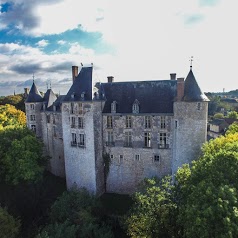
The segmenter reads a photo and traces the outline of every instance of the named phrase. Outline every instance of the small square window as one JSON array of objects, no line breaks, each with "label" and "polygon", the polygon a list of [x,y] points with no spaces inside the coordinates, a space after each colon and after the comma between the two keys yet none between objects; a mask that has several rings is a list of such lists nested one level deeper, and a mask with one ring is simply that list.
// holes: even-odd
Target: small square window
[{"label": "small square window", "polygon": [[140,155],[138,154],[136,155],[135,156],[135,160],[138,161],[140,160]]},{"label": "small square window", "polygon": [[154,155],[154,160],[155,162],[159,162],[160,160],[160,156],[158,155]]},{"label": "small square window", "polygon": [[114,157],[113,153],[112,155],[111,153],[110,158],[113,159]]},{"label": "small square window", "polygon": [[35,105],[34,104],[30,104],[30,109],[35,109]]},{"label": "small square window", "polygon": [[119,158],[122,159],[123,159],[123,155],[120,155]]}]

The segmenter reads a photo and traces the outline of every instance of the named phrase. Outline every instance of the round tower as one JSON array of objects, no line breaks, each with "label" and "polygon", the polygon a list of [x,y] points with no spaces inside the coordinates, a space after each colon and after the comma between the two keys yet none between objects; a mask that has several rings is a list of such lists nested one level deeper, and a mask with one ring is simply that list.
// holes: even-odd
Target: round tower
[{"label": "round tower", "polygon": [[187,77],[185,81],[178,79],[177,86],[177,99],[174,103],[174,121],[173,125],[174,129],[173,138],[174,136],[173,155],[172,170],[172,174],[176,173],[177,169],[186,163],[189,163],[193,160],[197,159],[201,152],[201,147],[207,138],[207,124],[208,102],[209,100],[201,90],[195,78],[191,66]]}]

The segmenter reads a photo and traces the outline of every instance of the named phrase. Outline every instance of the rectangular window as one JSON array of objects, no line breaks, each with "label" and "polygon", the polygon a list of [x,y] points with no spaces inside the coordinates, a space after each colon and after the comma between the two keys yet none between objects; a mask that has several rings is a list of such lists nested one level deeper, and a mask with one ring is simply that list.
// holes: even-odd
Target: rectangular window
[{"label": "rectangular window", "polygon": [[110,156],[110,159],[113,159],[114,157],[112,153]]},{"label": "rectangular window", "polygon": [[138,154],[135,155],[135,160],[138,161],[140,160],[140,155]]},{"label": "rectangular window", "polygon": [[197,106],[197,110],[201,110],[201,103],[198,103]]},{"label": "rectangular window", "polygon": [[70,106],[70,111],[72,115],[74,112],[74,103],[71,103]]},{"label": "rectangular window", "polygon": [[151,133],[149,132],[145,132],[144,135],[144,146],[149,148],[150,146],[151,148]]},{"label": "rectangular window", "polygon": [[30,115],[30,119],[31,121],[35,121],[35,115]]},{"label": "rectangular window", "polygon": [[82,117],[78,117],[78,128],[82,128],[80,129],[84,128],[83,118]]},{"label": "rectangular window", "polygon": [[166,117],[165,116],[161,116],[160,119],[160,125],[161,129],[165,129],[166,127]]},{"label": "rectangular window", "polygon": [[77,146],[77,142],[76,133],[72,133],[72,137],[71,146]]},{"label": "rectangular window", "polygon": [[36,132],[36,125],[31,125],[31,130],[35,132]]},{"label": "rectangular window", "polygon": [[71,128],[75,128],[75,117],[71,117]]},{"label": "rectangular window", "polygon": [[160,158],[160,156],[158,155],[154,155],[154,160],[155,162],[159,162]]},{"label": "rectangular window", "polygon": [[179,128],[178,127],[178,122],[179,121],[175,120],[175,129]]},{"label": "rectangular window", "polygon": [[35,105],[34,104],[30,104],[30,109],[34,109],[33,110],[35,109]]},{"label": "rectangular window", "polygon": [[79,114],[83,114],[83,104],[81,103],[78,104],[79,108]]},{"label": "rectangular window", "polygon": [[130,131],[126,131],[128,132],[125,132],[125,141],[124,146],[127,147],[132,147],[132,133]]},{"label": "rectangular window", "polygon": [[48,123],[50,123],[50,115],[46,115],[47,124]]},{"label": "rectangular window", "polygon": [[145,128],[151,128],[151,117],[149,116],[145,116]]},{"label": "rectangular window", "polygon": [[167,136],[166,133],[159,133],[159,148],[168,148],[167,140]]},{"label": "rectangular window", "polygon": [[53,115],[53,123],[54,125],[56,121],[55,120],[56,115]]},{"label": "rectangular window", "polygon": [[106,142],[107,146],[114,146],[115,145],[114,142],[113,131],[108,131],[107,134],[107,144]]},{"label": "rectangular window", "polygon": [[53,126],[53,136],[56,137],[56,126]]},{"label": "rectangular window", "polygon": [[113,128],[112,117],[113,116],[107,116],[107,128]]},{"label": "rectangular window", "polygon": [[85,134],[79,134],[79,141],[78,146],[81,147],[85,147]]},{"label": "rectangular window", "polygon": [[131,128],[132,126],[132,120],[131,116],[126,116],[126,128]]},{"label": "rectangular window", "polygon": [[123,155],[119,155],[119,163],[122,163],[123,159]]}]

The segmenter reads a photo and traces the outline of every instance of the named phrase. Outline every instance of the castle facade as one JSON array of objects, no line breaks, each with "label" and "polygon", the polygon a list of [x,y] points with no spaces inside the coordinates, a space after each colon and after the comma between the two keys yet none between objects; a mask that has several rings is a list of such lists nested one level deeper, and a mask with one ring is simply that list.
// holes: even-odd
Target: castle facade
[{"label": "castle facade", "polygon": [[172,175],[185,163],[189,163],[199,156],[201,146],[206,140],[207,122],[208,100],[198,85],[191,68],[186,78],[176,78],[176,74],[171,74],[170,80],[123,82],[114,82],[113,77],[108,77],[108,82],[94,85],[92,79],[93,67],[82,67],[79,73],[77,66],[72,66],[72,75],[73,83],[66,95],[56,96],[50,88],[42,97],[34,82],[25,103],[27,118],[27,126],[31,129],[43,140],[45,147],[45,153],[51,157],[49,165],[50,171],[57,176],[66,177],[67,187],[70,188],[74,186],[86,188],[93,193],[100,194],[104,192],[125,193],[131,193],[135,191],[141,181],[147,177]]}]

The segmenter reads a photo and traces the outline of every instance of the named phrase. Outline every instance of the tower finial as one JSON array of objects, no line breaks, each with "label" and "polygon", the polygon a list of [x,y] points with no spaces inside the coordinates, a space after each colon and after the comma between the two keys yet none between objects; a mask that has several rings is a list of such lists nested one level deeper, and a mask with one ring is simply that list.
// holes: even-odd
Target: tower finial
[{"label": "tower finial", "polygon": [[32,76],[33,78],[33,83],[35,78],[34,72]]},{"label": "tower finial", "polygon": [[192,69],[193,56],[191,56],[190,61],[190,69]]}]

